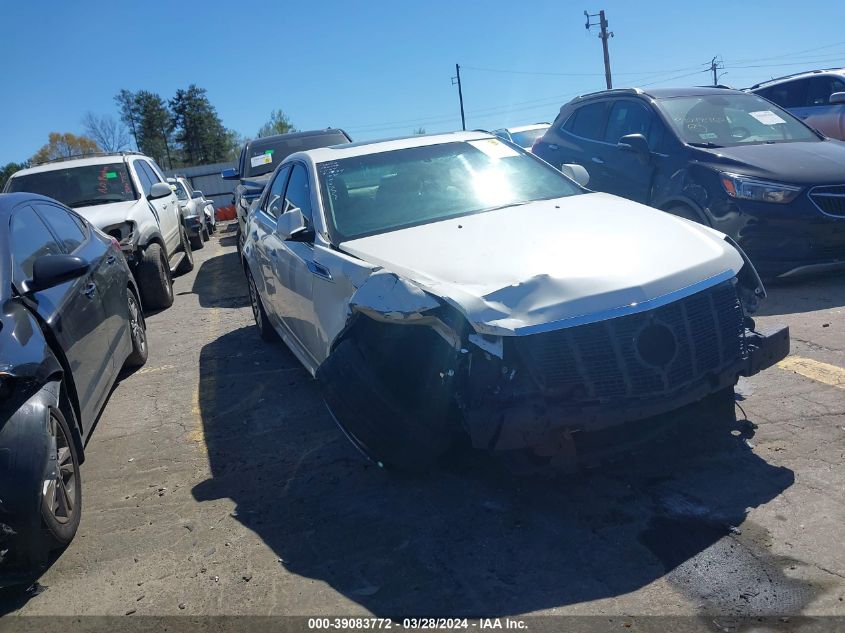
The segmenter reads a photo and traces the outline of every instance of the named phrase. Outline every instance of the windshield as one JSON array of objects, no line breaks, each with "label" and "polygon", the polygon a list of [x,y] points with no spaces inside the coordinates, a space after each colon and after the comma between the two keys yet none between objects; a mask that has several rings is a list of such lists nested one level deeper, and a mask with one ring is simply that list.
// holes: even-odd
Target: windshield
[{"label": "windshield", "polygon": [[664,112],[679,136],[685,142],[697,146],[723,147],[757,143],[770,143],[820,140],[812,131],[788,113],[771,103],[755,95],[747,94],[717,94],[713,95],[667,98],[658,100],[658,105]]},{"label": "windshield", "polygon": [[511,132],[511,138],[513,142],[526,149],[530,149],[533,145],[534,141],[545,133],[549,126],[518,132]]},{"label": "windshield", "polygon": [[8,192],[27,192],[39,194],[55,199],[70,207],[79,207],[125,201],[136,200],[137,196],[125,163],[118,163],[89,165],[59,169],[22,175],[12,178],[9,184]]},{"label": "windshield", "polygon": [[581,188],[552,167],[494,138],[474,141],[446,143],[359,156],[319,164],[318,169],[328,221],[337,242],[536,200],[558,198],[581,193]]},{"label": "windshield", "polygon": [[296,152],[335,145],[349,143],[349,139],[343,133],[319,134],[310,136],[261,140],[254,141],[249,147],[248,154],[245,159],[244,174],[246,178],[271,173],[280,162],[288,156]]},{"label": "windshield", "polygon": [[170,183],[175,186],[176,190],[175,192],[179,201],[188,201],[189,197],[184,187],[181,182],[177,180],[173,183]]}]

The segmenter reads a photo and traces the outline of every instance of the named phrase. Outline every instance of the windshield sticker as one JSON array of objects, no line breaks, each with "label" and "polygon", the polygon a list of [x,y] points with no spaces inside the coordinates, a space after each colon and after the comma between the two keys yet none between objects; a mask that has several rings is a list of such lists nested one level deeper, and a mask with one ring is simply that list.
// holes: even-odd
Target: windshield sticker
[{"label": "windshield sticker", "polygon": [[272,163],[272,154],[265,153],[257,156],[251,157],[250,162],[253,168],[263,165]]},{"label": "windshield sticker", "polygon": [[106,172],[106,178],[108,179],[112,179],[117,178],[117,173],[115,172]]},{"label": "windshield sticker", "polygon": [[507,145],[495,139],[485,139],[476,141],[468,141],[468,143],[491,158],[496,159],[518,156],[518,152]]},{"label": "windshield sticker", "polygon": [[274,153],[274,149],[269,149],[264,151],[265,154],[272,155]]},{"label": "windshield sticker", "polygon": [[749,115],[753,117],[761,123],[767,125],[785,124],[786,121],[770,110],[749,112]]},{"label": "windshield sticker", "polygon": [[715,133],[709,132],[705,132],[707,133],[701,133],[700,132],[699,137],[704,140],[708,140],[717,139],[719,136]]}]

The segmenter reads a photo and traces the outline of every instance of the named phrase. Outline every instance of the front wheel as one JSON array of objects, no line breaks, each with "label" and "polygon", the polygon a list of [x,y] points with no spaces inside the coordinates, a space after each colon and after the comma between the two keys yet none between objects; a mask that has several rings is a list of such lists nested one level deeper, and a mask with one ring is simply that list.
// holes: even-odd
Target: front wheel
[{"label": "front wheel", "polygon": [[163,309],[172,305],[173,299],[172,281],[168,264],[162,247],[156,243],[151,243],[143,252],[136,270],[136,276],[144,304],[147,309]]},{"label": "front wheel", "polygon": [[79,474],[79,458],[70,428],[62,415],[58,410],[51,409],[48,430],[53,447],[49,459],[42,488],[42,499],[41,510],[43,529],[47,548],[51,550],[63,547],[69,544],[75,535],[79,526],[82,506],[81,489],[81,482]]},{"label": "front wheel", "polygon": [[194,266],[194,262],[191,244],[183,225],[180,229],[181,245],[184,255],[180,261],[176,269],[176,273],[180,275],[185,274],[193,270]]}]

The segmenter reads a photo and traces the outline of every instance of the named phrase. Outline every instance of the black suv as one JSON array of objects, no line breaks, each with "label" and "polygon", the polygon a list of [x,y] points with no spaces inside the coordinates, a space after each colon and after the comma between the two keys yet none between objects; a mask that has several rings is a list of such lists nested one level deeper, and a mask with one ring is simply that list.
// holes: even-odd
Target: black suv
[{"label": "black suv", "polygon": [[252,202],[259,197],[276,167],[288,156],[296,152],[335,145],[351,143],[351,139],[344,130],[335,128],[299,132],[263,137],[248,141],[241,150],[237,169],[226,169],[220,174],[224,180],[240,180],[233,193],[233,203],[236,209],[238,224],[237,247],[241,249],[248,210]]},{"label": "black suv", "polygon": [[825,138],[779,107],[756,95],[722,88],[652,89],[625,89],[604,91],[579,97],[562,107],[552,127],[534,144],[533,153],[557,167],[569,163],[581,164],[589,171],[591,189],[617,194],[704,224],[730,235],[750,255],[762,277],[772,277],[845,267],[845,143]]}]

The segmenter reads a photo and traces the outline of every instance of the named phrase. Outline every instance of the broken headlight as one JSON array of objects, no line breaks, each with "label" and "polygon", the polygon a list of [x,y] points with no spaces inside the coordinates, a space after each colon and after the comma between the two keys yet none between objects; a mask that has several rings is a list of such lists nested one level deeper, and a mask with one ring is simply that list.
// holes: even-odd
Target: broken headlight
[{"label": "broken headlight", "polygon": [[741,175],[723,172],[720,176],[721,183],[728,195],[734,198],[783,204],[788,203],[795,199],[801,191],[801,187],[763,180]]},{"label": "broken headlight", "polygon": [[124,222],[122,223],[106,227],[103,230],[104,232],[118,241],[122,247],[125,246],[131,245],[134,239],[135,233],[135,222]]}]

